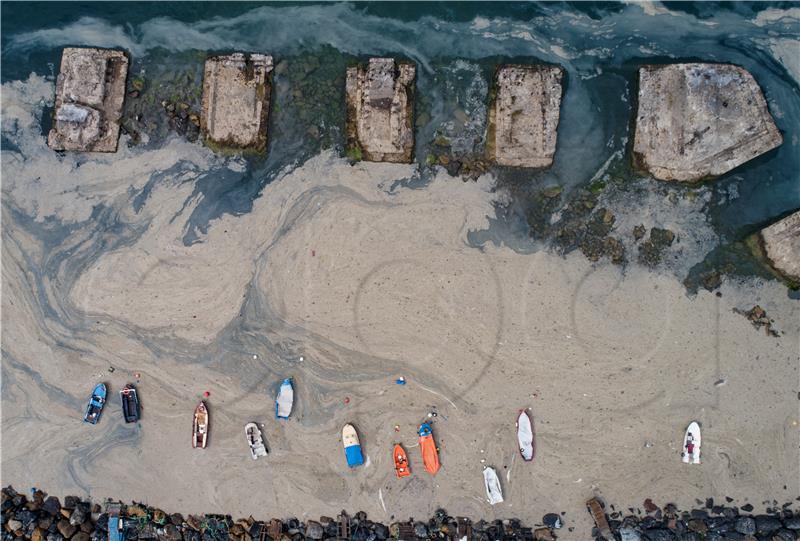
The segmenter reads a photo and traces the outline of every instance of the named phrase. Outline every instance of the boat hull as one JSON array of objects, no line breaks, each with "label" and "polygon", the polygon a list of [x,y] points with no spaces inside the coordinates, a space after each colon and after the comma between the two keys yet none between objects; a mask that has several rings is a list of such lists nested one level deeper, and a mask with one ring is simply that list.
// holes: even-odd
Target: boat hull
[{"label": "boat hull", "polygon": [[532,421],[526,410],[520,410],[516,423],[518,444],[521,456],[526,461],[532,461],[535,455],[534,436]]},{"label": "boat hull", "polygon": [[[694,421],[689,424],[686,430],[684,438],[682,456],[682,462],[689,464],[701,464],[701,433],[699,424]],[[688,451],[691,443],[691,452]]]},{"label": "boat hull", "polygon": [[406,452],[400,444],[395,444],[393,451],[393,458],[395,465],[396,474],[398,478],[406,477],[411,475],[411,473]]},{"label": "boat hull", "polygon": [[137,390],[135,388],[132,384],[128,384],[120,392],[123,415],[126,423],[132,423],[137,422],[140,418],[140,407]]},{"label": "boat hull", "polygon": [[276,400],[276,419],[288,420],[293,407],[294,393],[292,378],[285,378],[281,384]]},{"label": "boat hull", "polygon": [[424,467],[431,475],[435,475],[440,468],[440,463],[435,441],[432,434],[432,429],[428,423],[423,423],[419,429],[419,441]]},{"label": "boat hull", "polygon": [[354,426],[350,424],[346,424],[342,430],[342,439],[347,465],[351,468],[357,467],[363,465],[364,461],[363,455],[358,436]]},{"label": "boat hull", "polygon": [[208,436],[209,420],[209,414],[204,402],[201,401],[195,410],[193,424],[193,433],[192,444],[193,448],[206,448]]},{"label": "boat hull", "polygon": [[254,460],[267,455],[268,451],[263,441],[261,431],[255,423],[248,423],[245,427],[245,434],[250,450],[251,456]]},{"label": "boat hull", "polygon": [[95,424],[99,421],[105,405],[107,394],[107,389],[105,383],[100,383],[95,386],[92,392],[84,417],[84,422]]}]

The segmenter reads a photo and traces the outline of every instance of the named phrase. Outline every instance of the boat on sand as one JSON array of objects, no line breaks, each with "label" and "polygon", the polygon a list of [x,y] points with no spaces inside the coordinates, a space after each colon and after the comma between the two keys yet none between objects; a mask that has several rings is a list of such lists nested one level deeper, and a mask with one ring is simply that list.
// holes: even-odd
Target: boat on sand
[{"label": "boat on sand", "polygon": [[430,424],[426,423],[422,423],[418,431],[420,447],[422,455],[424,467],[430,474],[435,475],[438,471],[440,467],[438,452]]},{"label": "boat on sand", "polygon": [[281,384],[276,400],[276,418],[285,420],[289,418],[293,406],[294,394],[292,378],[285,378]]},{"label": "boat on sand", "polygon": [[209,414],[205,404],[202,400],[195,409],[193,421],[193,431],[192,448],[205,448],[207,444],[208,431],[209,427]]},{"label": "boat on sand", "polygon": [[483,472],[486,492],[489,505],[494,505],[504,501],[502,493],[502,490],[499,479],[495,470],[490,467],[485,467]]},{"label": "boat on sand", "polygon": [[362,452],[358,436],[355,427],[350,424],[345,424],[342,430],[342,440],[346,458],[347,465],[351,468],[363,465],[364,461]]},{"label": "boat on sand", "polygon": [[407,454],[400,443],[394,445],[393,454],[393,458],[395,465],[396,474],[398,478],[408,477],[411,473],[411,471],[408,462]]},{"label": "boat on sand", "polygon": [[245,425],[245,432],[248,444],[250,448],[251,456],[255,460],[259,457],[267,455],[268,451],[264,444],[261,432],[259,428],[256,424],[251,422]]},{"label": "boat on sand", "polygon": [[683,445],[682,458],[683,463],[696,464],[701,464],[701,437],[700,426],[696,421],[692,421],[686,429]]},{"label": "boat on sand", "polygon": [[527,411],[524,409],[519,412],[516,424],[519,449],[523,460],[531,462],[534,457],[534,438],[532,422],[530,417]]},{"label": "boat on sand", "polygon": [[133,384],[127,384],[120,392],[123,414],[126,423],[133,423],[138,421],[140,417],[140,406],[136,389]]},{"label": "boat on sand", "polygon": [[105,383],[99,383],[94,388],[84,416],[84,421],[88,423],[95,424],[99,421],[102,412],[106,401],[107,391]]}]

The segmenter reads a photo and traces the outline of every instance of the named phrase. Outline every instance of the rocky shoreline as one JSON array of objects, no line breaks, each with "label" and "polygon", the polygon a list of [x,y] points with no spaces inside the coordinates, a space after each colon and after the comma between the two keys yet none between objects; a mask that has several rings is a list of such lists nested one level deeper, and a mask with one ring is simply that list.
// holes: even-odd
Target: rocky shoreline
[{"label": "rocky shoreline", "polygon": [[[106,509],[98,503],[67,495],[62,501],[37,489],[31,489],[31,498],[8,486],[2,489],[2,511],[3,541],[108,541],[108,503],[120,510],[122,541],[151,540],[168,541],[295,541],[331,539],[357,541],[383,541],[389,539],[407,541],[443,539],[454,541],[555,541],[563,531],[566,539],[576,538],[564,514],[549,513],[543,516],[541,523],[529,527],[514,519],[474,522],[468,518],[450,516],[441,508],[427,521],[410,519],[386,525],[369,520],[363,511],[349,516],[344,510],[335,518],[323,516],[318,521],[293,518],[259,521],[251,516],[234,520],[230,515],[209,514],[184,516],[135,502],[125,505],[115,502],[106,502]],[[753,505],[734,506],[732,499],[726,497],[726,505],[718,505],[710,498],[705,501],[697,500],[698,508],[684,511],[669,503],[660,508],[648,498],[641,507],[618,512],[613,505],[606,507],[591,535],[595,540],[610,539],[602,536],[601,531],[611,532],[615,541],[795,541],[800,539],[800,515],[791,510],[793,503],[764,502],[766,513],[752,515]]]}]

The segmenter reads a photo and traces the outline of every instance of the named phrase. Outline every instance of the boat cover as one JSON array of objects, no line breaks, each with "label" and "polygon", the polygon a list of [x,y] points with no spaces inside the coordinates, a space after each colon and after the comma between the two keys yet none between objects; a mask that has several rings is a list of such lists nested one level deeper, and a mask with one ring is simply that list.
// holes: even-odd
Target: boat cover
[{"label": "boat cover", "polygon": [[285,378],[280,387],[278,395],[276,399],[276,418],[281,419],[288,419],[292,410],[294,394],[292,382],[292,378]]},{"label": "boat cover", "polygon": [[490,467],[486,467],[484,470],[484,475],[485,485],[488,502],[492,505],[503,502],[502,490],[501,488],[499,479],[494,469]]},{"label": "boat cover", "polygon": [[345,453],[348,466],[352,468],[358,466],[363,465],[364,461],[362,452],[360,444],[352,445],[345,448]]},{"label": "boat cover", "polygon": [[534,455],[533,436],[533,430],[531,420],[529,416],[525,410],[522,410],[519,415],[517,423],[517,433],[520,452],[524,460],[528,461],[532,460]]}]

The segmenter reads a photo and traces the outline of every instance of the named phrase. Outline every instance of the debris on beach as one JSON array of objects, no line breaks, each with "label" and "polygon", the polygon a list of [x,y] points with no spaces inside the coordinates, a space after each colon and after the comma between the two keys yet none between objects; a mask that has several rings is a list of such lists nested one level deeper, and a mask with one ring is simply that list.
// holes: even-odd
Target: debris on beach
[{"label": "debris on beach", "polygon": [[779,332],[773,329],[774,320],[770,319],[765,310],[757,304],[749,310],[741,310],[734,307],[733,312],[744,316],[752,323],[755,328],[759,329],[763,328],[768,336],[778,337],[780,336]]},{"label": "debris on beach", "polygon": [[645,66],[639,69],[639,88],[633,152],[637,164],[659,180],[690,182],[721,175],[750,160],[781,145],[783,139],[771,116],[761,89],[751,74],[744,68],[730,64],[696,63],[680,63],[674,64]]},{"label": "debris on beach", "polygon": [[55,150],[94,152],[116,152],[118,143],[128,67],[128,57],[121,51],[108,49],[67,47],[63,50],[60,69],[56,84],[55,119],[47,139],[48,146]]},{"label": "debris on beach", "polygon": [[362,65],[346,68],[346,118],[347,154],[351,159],[381,162],[411,163],[414,144],[413,116],[416,67],[413,63],[396,60],[392,58],[370,58],[367,66]]}]

